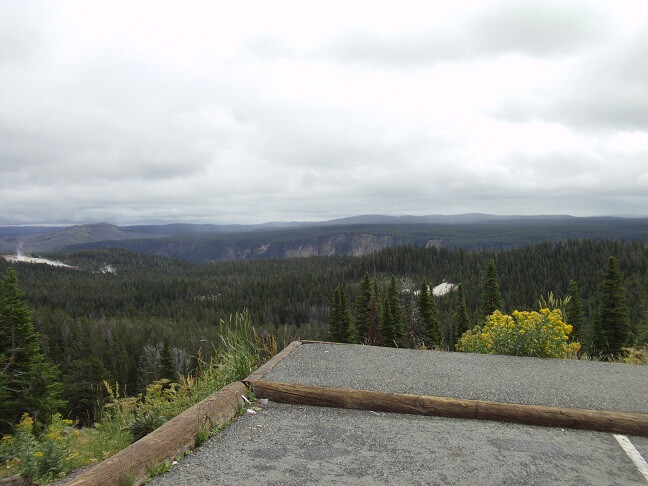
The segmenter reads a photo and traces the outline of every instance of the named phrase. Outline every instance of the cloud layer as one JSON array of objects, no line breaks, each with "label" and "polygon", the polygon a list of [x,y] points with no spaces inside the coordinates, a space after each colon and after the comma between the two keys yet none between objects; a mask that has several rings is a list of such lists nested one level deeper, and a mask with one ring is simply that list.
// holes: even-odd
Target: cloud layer
[{"label": "cloud layer", "polygon": [[329,2],[316,8],[305,2],[263,2],[232,5],[222,2],[60,2],[3,2],[0,14],[0,224],[44,224],[107,221],[124,224],[146,222],[261,222],[271,220],[312,220],[366,213],[413,214],[484,212],[503,214],[609,214],[648,215],[648,9],[640,2],[471,1],[458,6],[410,1],[396,7],[376,2]]}]

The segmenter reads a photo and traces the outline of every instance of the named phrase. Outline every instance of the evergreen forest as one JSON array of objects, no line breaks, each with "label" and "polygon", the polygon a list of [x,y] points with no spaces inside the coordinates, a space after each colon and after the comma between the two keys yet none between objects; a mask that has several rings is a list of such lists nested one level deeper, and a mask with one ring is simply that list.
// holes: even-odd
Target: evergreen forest
[{"label": "evergreen forest", "polygon": [[[326,339],[374,344],[452,349],[460,334],[480,323],[491,311],[538,310],[540,300],[549,295],[559,298],[571,297],[568,318],[574,321],[574,335],[582,344],[581,352],[594,356],[609,352],[605,346],[615,338],[619,345],[645,345],[648,340],[648,245],[638,242],[571,240],[557,243],[543,243],[510,250],[486,251],[408,246],[389,248],[364,257],[339,256],[221,262],[199,265],[180,260],[119,249],[86,250],[46,256],[60,260],[76,268],[63,268],[40,264],[10,263],[0,259],[0,278],[4,279],[3,302],[7,303],[17,288],[23,293],[33,324],[30,340],[39,340],[38,367],[48,363],[61,385],[59,399],[47,405],[59,409],[65,417],[86,425],[96,421],[105,397],[104,381],[116,384],[134,396],[150,383],[175,372],[190,375],[199,363],[218,353],[222,326],[233,313],[248,310],[253,327],[260,333],[274,336],[280,347],[295,339]],[[606,334],[605,323],[608,315],[620,315],[626,327],[621,335]],[[433,296],[430,290],[444,281],[457,286],[444,296]],[[2,417],[5,425],[21,415],[11,408],[11,415]],[[3,335],[2,358],[6,359],[7,336]]]}]

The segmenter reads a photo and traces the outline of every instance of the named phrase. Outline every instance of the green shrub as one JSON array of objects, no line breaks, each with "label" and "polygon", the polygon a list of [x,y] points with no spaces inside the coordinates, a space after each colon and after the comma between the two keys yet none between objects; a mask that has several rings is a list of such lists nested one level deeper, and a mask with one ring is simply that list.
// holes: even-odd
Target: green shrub
[{"label": "green shrub", "polygon": [[154,410],[149,410],[142,413],[136,413],[133,419],[129,424],[129,429],[133,437],[133,442],[137,441],[156,429],[165,423],[166,419],[164,416],[160,415]]}]

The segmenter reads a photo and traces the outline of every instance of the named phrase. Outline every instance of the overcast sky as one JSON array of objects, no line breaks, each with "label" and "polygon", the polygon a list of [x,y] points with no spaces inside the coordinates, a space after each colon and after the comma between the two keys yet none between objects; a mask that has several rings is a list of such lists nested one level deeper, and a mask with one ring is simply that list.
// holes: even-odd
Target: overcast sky
[{"label": "overcast sky", "polygon": [[321,1],[31,1],[0,1],[0,224],[64,224],[107,221],[118,224],[181,222],[210,223],[250,223],[281,220],[317,220],[361,214],[453,214],[471,212],[502,214],[648,215],[648,1],[573,1]]}]

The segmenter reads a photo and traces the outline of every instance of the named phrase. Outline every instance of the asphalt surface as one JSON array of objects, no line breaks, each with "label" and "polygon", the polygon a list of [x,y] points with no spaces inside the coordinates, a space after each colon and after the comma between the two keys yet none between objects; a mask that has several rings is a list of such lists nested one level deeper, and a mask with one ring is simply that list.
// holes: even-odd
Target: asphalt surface
[{"label": "asphalt surface", "polygon": [[308,385],[415,394],[522,404],[642,413],[648,413],[648,366],[640,366],[589,361],[550,359],[387,348],[355,345],[341,345],[321,343],[306,343],[299,346],[264,376],[264,380]]},{"label": "asphalt surface", "polygon": [[[392,484],[396,485],[473,484],[502,485],[644,485],[648,483],[611,434],[567,429],[547,428],[493,422],[278,404],[270,402],[253,414],[244,415],[182,460],[170,471],[148,483],[156,486],[177,485],[329,485]],[[648,448],[648,437],[630,437],[636,448],[645,452]]]}]

